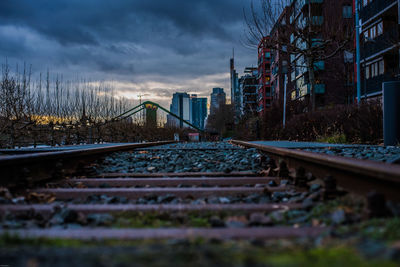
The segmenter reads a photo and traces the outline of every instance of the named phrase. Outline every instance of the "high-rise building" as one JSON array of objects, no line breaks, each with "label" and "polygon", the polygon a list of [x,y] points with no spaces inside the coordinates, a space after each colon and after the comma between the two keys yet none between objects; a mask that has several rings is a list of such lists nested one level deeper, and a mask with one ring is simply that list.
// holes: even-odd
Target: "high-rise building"
[{"label": "high-rise building", "polygon": [[361,29],[360,33],[361,59],[361,89],[361,98],[382,97],[382,82],[399,80],[400,76],[400,52],[399,48],[400,40],[399,36],[400,12],[398,0],[361,0],[360,19],[360,23]]},{"label": "high-rise building", "polygon": [[[346,47],[346,39],[350,36],[354,26],[352,11],[353,7],[352,0],[318,1],[314,1],[292,0],[289,9],[285,12],[290,12],[290,21],[292,28],[299,29],[309,26],[313,28],[313,32],[303,36],[313,41],[309,43],[294,33],[290,32],[290,44],[295,44],[299,49],[304,51],[313,46],[318,46],[322,44],[326,41],[328,44],[325,48],[318,51],[323,53],[319,60],[313,62],[314,74],[314,90],[316,98],[315,107],[323,107],[327,105],[344,104],[351,102],[354,97],[354,91],[352,82],[353,72],[353,56],[351,51],[353,48],[349,41]],[[290,56],[291,71],[289,77],[291,84],[290,98],[292,101],[305,102],[310,102],[311,88],[310,75],[307,60],[304,53],[299,53],[293,52]],[[340,26],[340,32],[335,28]]]},{"label": "high-rise building", "polygon": [[205,125],[205,120],[207,116],[207,98],[198,98],[197,95],[192,95],[190,101],[191,110],[190,119],[190,123],[197,127],[201,129],[204,129]]},{"label": "high-rise building", "polygon": [[[288,84],[289,77],[288,76],[290,65],[290,58],[287,46],[284,41],[289,41],[290,35],[290,7],[285,7],[283,11],[277,20],[275,24],[270,33],[270,35],[277,39],[282,41],[275,44],[276,49],[271,50],[271,89],[272,99],[273,103],[278,103],[283,107],[284,91],[285,83]],[[286,96],[289,95],[287,89]]]},{"label": "high-rise building", "polygon": [[[337,38],[337,42],[318,51],[319,58],[313,64],[313,85],[316,98],[315,107],[323,107],[328,105],[352,103],[354,96],[354,90],[353,79],[354,73],[352,48],[351,44],[340,39],[342,34],[344,39],[351,35],[353,29],[352,0],[316,1],[292,0],[288,6],[284,8],[271,30],[269,35],[260,40],[258,48],[258,78],[259,82],[258,95],[258,114],[263,115],[275,103],[283,107],[284,91],[286,85],[287,102],[298,103],[299,113],[307,109],[301,108],[309,106],[311,93],[310,75],[306,55],[306,51],[311,51],[313,47],[323,44],[326,39],[328,43]],[[331,24],[338,26],[342,29],[336,38],[336,33],[331,31]],[[312,25],[314,31],[307,33],[298,30]],[[312,42],[305,42],[308,37]],[[371,0],[362,0],[365,2],[371,2]],[[386,3],[386,0],[381,0]]]},{"label": "high-rise building", "polygon": [[[197,95],[190,95],[186,93],[175,93],[173,95],[172,102],[170,106],[170,111],[177,116],[197,127],[201,129],[204,129],[205,118],[207,117],[207,98],[198,98]],[[182,121],[176,118],[171,115],[167,115],[167,125],[171,127],[188,127],[188,125],[184,125]]]},{"label": "high-rise building", "polygon": [[245,116],[252,115],[256,114],[257,110],[257,94],[258,82],[257,78],[258,74],[258,68],[248,67],[244,70],[245,75],[241,76],[239,80],[239,85],[241,100],[240,106],[240,110],[241,116]]},{"label": "high-rise building", "polygon": [[258,85],[257,100],[258,106],[257,111],[260,116],[263,116],[268,109],[271,105],[272,101],[271,82],[271,50],[268,45],[267,45],[269,41],[269,37],[264,37],[260,42],[258,46]]},{"label": "high-rise building", "polygon": [[[189,121],[190,121],[190,98],[189,94],[185,93],[174,93],[173,95],[172,102],[170,106],[170,112],[171,112],[184,120]],[[183,122],[171,116],[169,118],[169,122],[168,122],[170,126],[179,127],[183,127]]]},{"label": "high-rise building", "polygon": [[175,119],[172,115],[168,114],[167,114],[166,118],[167,118],[166,126],[169,127],[176,127],[176,123]]},{"label": "high-rise building", "polygon": [[214,114],[218,109],[220,106],[226,104],[226,95],[223,88],[213,88],[213,91],[211,95],[211,99],[210,114]]},{"label": "high-rise building", "polygon": [[235,69],[234,62],[234,54],[233,56],[230,60],[230,67],[231,87],[231,104],[233,105],[235,117],[235,121],[237,121],[239,117],[240,119],[241,113],[241,106],[242,98],[239,86],[239,83],[238,74]]}]

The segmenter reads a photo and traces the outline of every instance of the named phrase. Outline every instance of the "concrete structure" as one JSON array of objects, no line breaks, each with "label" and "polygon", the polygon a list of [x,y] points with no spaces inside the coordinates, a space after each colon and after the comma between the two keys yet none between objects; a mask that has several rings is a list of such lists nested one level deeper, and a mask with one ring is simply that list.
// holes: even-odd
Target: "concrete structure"
[{"label": "concrete structure", "polygon": [[220,106],[226,104],[226,95],[223,88],[213,88],[213,91],[211,95],[211,99],[210,114],[214,114],[218,109]]},{"label": "concrete structure", "polygon": [[146,126],[155,127],[157,126],[157,111],[158,107],[154,105],[150,104],[146,104],[145,107],[146,113],[145,111],[146,117]]},{"label": "concrete structure", "polygon": [[394,82],[387,82],[383,83],[383,111],[384,119],[383,117],[384,135],[384,146],[395,146],[400,144],[400,107],[399,103],[400,99],[400,81],[396,81]]},{"label": "concrete structure", "polygon": [[361,4],[360,15],[361,28],[360,32],[361,54],[361,98],[382,97],[382,83],[385,82],[399,80],[400,74],[399,59],[400,55],[399,44],[399,0],[360,0]]}]

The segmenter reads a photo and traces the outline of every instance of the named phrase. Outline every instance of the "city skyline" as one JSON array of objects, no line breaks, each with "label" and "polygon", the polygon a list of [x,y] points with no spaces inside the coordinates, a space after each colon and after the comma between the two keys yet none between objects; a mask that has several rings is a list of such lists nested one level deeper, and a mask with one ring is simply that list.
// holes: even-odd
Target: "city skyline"
[{"label": "city skyline", "polygon": [[143,100],[152,100],[166,106],[174,92],[183,91],[203,97],[209,97],[209,92],[215,87],[229,88],[229,61],[234,47],[239,71],[255,63],[256,51],[252,51],[242,46],[242,39],[245,28],[243,21],[243,8],[248,8],[248,0],[226,0],[215,2],[204,0],[193,3],[178,0],[168,1],[154,1],[147,3],[140,1],[115,1],[111,4],[107,1],[59,1],[55,2],[18,0],[15,1],[1,1],[0,6],[0,57],[3,62],[8,61],[11,66],[27,64],[31,64],[33,76],[38,76],[40,72],[45,73],[48,68],[53,75],[63,75],[64,80],[86,79],[95,82],[112,82],[118,94],[137,101],[139,93],[143,95]]}]

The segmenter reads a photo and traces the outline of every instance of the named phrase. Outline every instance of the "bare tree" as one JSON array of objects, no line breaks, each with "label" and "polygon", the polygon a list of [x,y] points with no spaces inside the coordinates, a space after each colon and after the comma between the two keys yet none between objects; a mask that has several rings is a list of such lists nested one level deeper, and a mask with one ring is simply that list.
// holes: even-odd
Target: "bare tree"
[{"label": "bare tree", "polygon": [[[259,0],[260,9],[256,9],[252,1],[250,5],[250,14],[244,12],[244,16],[247,27],[245,42],[249,47],[254,47],[262,42],[263,47],[278,51],[292,56],[291,65],[292,70],[307,72],[310,86],[310,105],[313,112],[316,108],[316,97],[315,86],[318,80],[317,74],[316,63],[328,60],[334,57],[339,53],[344,51],[349,45],[352,39],[353,30],[351,26],[352,20],[345,20],[341,17],[343,1],[323,1],[324,9],[320,8],[319,4],[314,4],[310,1],[301,5],[296,5],[300,0],[289,1]],[[286,21],[285,25],[276,25],[277,19],[283,11],[290,12],[291,16],[290,22]],[[271,35],[271,30],[277,26],[284,26],[285,30],[287,34],[281,35]]]},{"label": "bare tree", "polygon": [[154,129],[150,131],[137,123],[133,123],[129,120],[113,121],[112,119],[124,112],[134,105],[132,101],[116,95],[113,83],[99,82],[89,82],[85,80],[65,81],[62,75],[52,75],[48,69],[46,75],[39,74],[36,80],[31,77],[31,67],[25,64],[22,70],[18,67],[12,72],[7,62],[1,66],[0,81],[0,147],[13,147],[23,145],[52,144],[71,144],[85,142],[89,140],[106,141],[137,141],[162,139],[163,132],[170,135],[171,130]]},{"label": "bare tree", "polygon": [[221,135],[224,135],[233,130],[234,120],[234,113],[233,106],[231,105],[221,104],[213,113],[208,116],[207,121],[206,129],[217,132]]},{"label": "bare tree", "polygon": [[244,40],[243,44],[249,48],[257,48],[261,41],[265,37],[269,36],[271,31],[275,25],[280,15],[286,7],[290,5],[290,0],[283,0],[279,1],[271,0],[258,0],[258,4],[255,5],[253,0],[251,0],[249,10],[243,9],[243,13],[246,26],[247,29],[244,36]]}]

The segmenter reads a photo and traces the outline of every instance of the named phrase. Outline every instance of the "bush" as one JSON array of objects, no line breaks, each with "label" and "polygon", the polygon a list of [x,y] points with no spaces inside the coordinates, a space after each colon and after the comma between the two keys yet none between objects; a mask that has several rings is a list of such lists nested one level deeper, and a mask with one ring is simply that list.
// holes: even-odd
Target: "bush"
[{"label": "bush", "polygon": [[271,140],[315,141],[319,141],[341,143],[349,142],[350,143],[381,143],[383,138],[383,114],[381,101],[369,101],[363,103],[359,106],[355,104],[353,105],[339,105],[329,108],[327,108],[313,112],[309,112],[293,115],[287,120],[285,129],[282,126],[282,111],[278,106],[272,107],[265,117],[261,119],[261,138],[255,138],[255,134],[246,133],[244,128],[238,128],[237,138],[244,136],[251,136],[248,140],[260,139]]},{"label": "bush", "polygon": [[340,144],[347,143],[347,140],[345,135],[343,134],[336,134],[332,136],[327,136],[317,139],[318,142],[329,143],[333,144],[340,143]]}]

